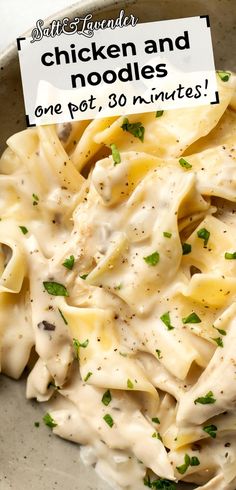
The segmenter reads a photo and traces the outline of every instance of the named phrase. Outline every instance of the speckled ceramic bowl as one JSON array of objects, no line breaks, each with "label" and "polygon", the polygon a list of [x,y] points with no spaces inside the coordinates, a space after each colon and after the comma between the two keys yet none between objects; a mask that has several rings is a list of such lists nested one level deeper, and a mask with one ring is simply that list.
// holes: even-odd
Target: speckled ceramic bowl
[{"label": "speckled ceramic bowl", "polygon": [[[47,427],[40,423],[40,427],[35,427],[34,423],[42,420],[43,407],[35,402],[25,400],[25,379],[16,382],[0,375],[0,404],[1,408],[0,431],[1,452],[0,457],[0,490],[108,490],[108,486],[98,478],[94,470],[84,467],[79,461],[79,451],[77,445],[62,440],[51,434]],[[111,17],[116,15],[122,7],[129,13],[133,13],[143,21],[159,20],[209,14],[211,25],[216,67],[223,69],[231,69],[235,71],[235,44],[236,34],[235,30],[236,4],[235,0],[132,0],[128,1],[96,0],[83,0],[52,18],[74,17],[90,12],[97,18]],[[5,141],[13,133],[25,128],[25,117],[21,81],[16,47],[12,44],[0,57],[0,148],[1,153],[5,147]]]}]

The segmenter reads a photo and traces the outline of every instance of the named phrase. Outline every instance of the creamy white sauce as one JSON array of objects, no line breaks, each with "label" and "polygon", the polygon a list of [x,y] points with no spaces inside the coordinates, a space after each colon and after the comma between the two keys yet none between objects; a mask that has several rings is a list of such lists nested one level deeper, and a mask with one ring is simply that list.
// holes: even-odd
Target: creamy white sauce
[{"label": "creamy white sauce", "polygon": [[[214,127],[230,103],[234,88],[233,77],[228,84],[220,83],[220,105],[191,110],[191,118],[182,110],[171,111],[157,119],[153,113],[143,116],[146,138],[143,143],[133,136],[121,133],[120,120],[96,121],[90,124],[58,128],[59,140],[54,127],[27,130],[9,139],[9,148],[0,160],[0,216],[0,266],[1,270],[0,287],[1,315],[0,325],[1,371],[18,379],[31,357],[26,396],[48,404],[48,411],[54,422],[53,433],[82,445],[81,456],[84,462],[94,466],[98,473],[116,488],[142,490],[146,475],[175,482],[182,480],[196,483],[204,490],[234,490],[236,483],[236,445],[235,441],[236,403],[235,305],[236,289],[236,262],[233,255],[227,260],[224,255],[236,253],[235,187],[236,143],[231,126],[222,124],[226,143],[218,146],[214,138]],[[77,171],[111,141],[121,150],[121,163],[115,165],[112,156],[97,160],[87,180]],[[191,167],[182,167],[178,161],[182,151],[205,135],[206,147],[185,158]],[[45,286],[45,282],[60,288],[60,295],[53,295]],[[71,140],[77,133],[82,138],[71,154]],[[183,255],[182,243],[188,243],[189,253]],[[201,234],[203,229],[209,233],[207,244]],[[130,117],[133,123],[143,115]],[[184,321],[194,312],[194,320]],[[31,352],[33,345],[36,352],[33,359]],[[69,261],[71,268],[62,265]]]}]

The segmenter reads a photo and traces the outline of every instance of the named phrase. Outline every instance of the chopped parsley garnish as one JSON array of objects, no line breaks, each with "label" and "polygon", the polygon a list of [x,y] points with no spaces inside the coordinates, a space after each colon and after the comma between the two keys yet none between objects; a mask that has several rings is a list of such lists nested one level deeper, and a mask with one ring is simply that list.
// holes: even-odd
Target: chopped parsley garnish
[{"label": "chopped parsley garnish", "polygon": [[78,345],[81,347],[83,347],[84,350],[87,346],[88,348],[89,339],[86,339],[85,341]]},{"label": "chopped parsley garnish", "polygon": [[157,252],[153,252],[151,255],[144,257],[143,258],[146,263],[151,266],[154,266],[158,264],[160,257],[158,252],[156,251]]},{"label": "chopped parsley garnish", "polygon": [[171,238],[172,237],[172,233],[165,231],[163,232],[163,236],[167,238]]},{"label": "chopped parsley garnish", "polygon": [[220,78],[223,82],[227,82],[229,79],[231,75],[231,73],[226,71],[217,71],[217,73]]},{"label": "chopped parsley garnish", "polygon": [[81,348],[85,348],[87,347],[89,343],[89,339],[87,339],[83,342],[81,343],[78,341],[79,340],[74,338],[73,341],[74,346],[76,346],[78,348],[83,347]]},{"label": "chopped parsley garnish", "polygon": [[154,417],[153,419],[152,417],[152,422],[159,424],[160,424],[160,421],[158,417]]},{"label": "chopped parsley garnish", "polygon": [[121,127],[124,130],[122,131],[126,131],[130,133],[135,137],[139,139],[143,142],[144,141],[144,137],[145,129],[141,122],[131,123],[130,124],[128,118],[124,118],[123,123]]},{"label": "chopped parsley garnish", "polygon": [[43,420],[45,424],[46,425],[51,428],[53,428],[57,426],[57,424],[54,420],[49,413],[46,413],[44,417],[43,416]]},{"label": "chopped parsley garnish", "polygon": [[129,389],[133,389],[134,387],[134,385],[130,379],[128,379],[127,382],[127,386]]},{"label": "chopped parsley garnish", "polygon": [[162,359],[163,357],[161,354],[161,350],[157,349],[156,350],[156,354],[157,352],[158,359]]},{"label": "chopped parsley garnish", "polygon": [[199,238],[204,240],[204,247],[206,247],[210,236],[210,232],[205,228],[201,228],[203,229],[198,230],[197,235]]},{"label": "chopped parsley garnish", "polygon": [[193,457],[191,457],[190,464],[190,466],[196,466],[200,465],[200,463],[199,459],[195,456]]},{"label": "chopped parsley garnish", "polygon": [[122,287],[122,283],[120,283],[116,286],[114,286],[115,291],[116,290],[120,290]]},{"label": "chopped parsley garnish", "polygon": [[221,329],[218,328],[213,325],[213,328],[217,330],[221,335],[226,336],[227,334],[227,332],[225,330]]},{"label": "chopped parsley garnish", "polygon": [[72,255],[64,261],[62,265],[67,268],[67,269],[72,270],[72,269],[74,265],[75,259],[73,255]]},{"label": "chopped parsley garnish", "polygon": [[224,345],[223,341],[221,337],[216,337],[218,338],[212,338],[213,341],[216,342],[216,343],[218,346],[223,348],[224,346]]},{"label": "chopped parsley garnish", "polygon": [[169,312],[167,312],[163,314],[160,318],[163,323],[164,323],[168,330],[171,330],[175,328],[171,325],[170,315]]},{"label": "chopped parsley garnish", "polygon": [[79,276],[81,279],[86,280],[86,279],[88,275],[88,274],[89,273],[85,274]]},{"label": "chopped parsley garnish", "polygon": [[108,425],[112,428],[114,424],[113,418],[112,418],[110,414],[106,414],[103,418],[104,420],[107,424]]},{"label": "chopped parsley garnish", "polygon": [[203,427],[203,431],[205,431],[210,437],[215,438],[216,438],[217,426],[216,426],[212,424],[212,425],[207,426]]},{"label": "chopped parsley garnish", "polygon": [[202,405],[208,404],[212,404],[216,402],[216,400],[212,391],[209,391],[205,396],[197,398],[194,402],[194,404],[204,404]]},{"label": "chopped parsley garnish", "polygon": [[40,422],[36,421],[35,423],[34,421],[34,426],[38,428],[40,426]]},{"label": "chopped parsley garnish", "polygon": [[155,432],[152,434],[152,438],[156,438],[160,440],[162,442],[163,442],[162,438],[159,432]]},{"label": "chopped parsley garnish", "polygon": [[78,339],[73,338],[73,345],[76,352],[76,358],[79,359],[79,350],[80,344],[78,340]]},{"label": "chopped parsley garnish", "polygon": [[112,157],[114,162],[114,166],[121,163],[121,158],[120,153],[117,148],[115,144],[111,144],[110,146],[112,153]]},{"label": "chopped parsley garnish", "polygon": [[60,314],[60,315],[62,318],[65,324],[68,325],[68,322],[60,309],[58,307],[58,310]]},{"label": "chopped parsley garnish", "polygon": [[192,248],[191,244],[186,243],[182,243],[182,249],[183,255],[187,255],[187,254],[191,253]]},{"label": "chopped parsley garnish", "polygon": [[38,205],[39,199],[39,197],[35,194],[33,192],[32,196],[33,200],[33,205],[35,205],[33,206]]},{"label": "chopped parsley garnish", "polygon": [[192,166],[186,159],[182,158],[180,158],[179,161],[180,164],[183,168],[188,169],[192,168]]},{"label": "chopped parsley garnish", "polygon": [[185,454],[184,460],[184,464],[178,467],[176,467],[177,471],[181,474],[184,474],[190,466],[196,466],[200,465],[200,462],[198,458],[194,456],[195,457],[191,457],[187,454]]},{"label": "chopped parsley garnish", "polygon": [[149,474],[148,476],[144,478],[144,485],[150,488],[151,488],[159,490],[176,490],[176,486],[175,483],[169,480],[165,479],[160,479],[151,481]]},{"label": "chopped parsley garnish", "polygon": [[176,490],[176,485],[171,481],[164,479],[159,479],[161,480],[156,480],[152,482],[152,488],[159,490]]},{"label": "chopped parsley garnish", "polygon": [[28,229],[24,226],[19,226],[19,227],[24,235],[28,233]]},{"label": "chopped parsley garnish", "polygon": [[158,110],[160,111],[156,111],[156,118],[161,117],[163,115],[164,111],[165,110]]},{"label": "chopped parsley garnish", "polygon": [[191,314],[186,317],[182,318],[182,320],[183,324],[192,323],[192,324],[195,323],[201,323],[201,320],[198,315],[194,312],[191,313]]},{"label": "chopped parsley garnish", "polygon": [[59,283],[50,281],[44,281],[43,284],[45,289],[48,293],[48,294],[56,296],[69,296],[69,294],[65,286]]},{"label": "chopped parsley garnish", "polygon": [[84,379],[84,380],[86,383],[91,376],[92,376],[92,372],[88,372],[85,378]]},{"label": "chopped parsley garnish", "polygon": [[180,466],[176,467],[177,471],[181,474],[184,474],[186,472],[190,465],[190,458],[188,454],[185,454],[184,460],[184,464],[183,464]]},{"label": "chopped parsley garnish", "polygon": [[102,399],[102,403],[106,406],[108,406],[112,399],[112,398],[109,388],[103,395]]},{"label": "chopped parsley garnish", "polygon": [[236,259],[236,252],[231,253],[229,252],[225,252],[225,256],[224,254],[225,259],[230,260]]},{"label": "chopped parsley garnish", "polygon": [[81,348],[85,348],[87,347],[89,343],[89,339],[87,339],[82,343],[80,343],[78,339],[74,338],[73,339],[73,345],[76,351],[76,356],[78,360],[79,356],[79,349]]}]

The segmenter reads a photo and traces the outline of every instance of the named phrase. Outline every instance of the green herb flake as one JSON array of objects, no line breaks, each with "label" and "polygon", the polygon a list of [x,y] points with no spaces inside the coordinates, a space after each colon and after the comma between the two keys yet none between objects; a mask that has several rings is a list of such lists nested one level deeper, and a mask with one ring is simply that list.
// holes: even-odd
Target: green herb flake
[{"label": "green herb flake", "polygon": [[197,235],[199,238],[204,240],[204,247],[206,247],[210,236],[210,232],[205,228],[203,228],[197,231]]},{"label": "green herb flake", "polygon": [[112,396],[109,389],[103,394],[102,401],[102,403],[106,406],[108,406],[110,403],[112,399]]},{"label": "green herb flake", "polygon": [[159,490],[176,490],[176,486],[175,483],[169,480],[165,479],[160,479],[151,481],[149,474],[148,476],[144,478],[144,485],[150,488],[156,489]]},{"label": "green herb flake", "polygon": [[161,117],[163,115],[164,111],[165,110],[158,110],[160,111],[156,111],[156,118]]},{"label": "green herb flake", "polygon": [[88,274],[89,273],[85,274],[79,276],[81,279],[86,280],[86,279],[88,275]]},{"label": "green herb flake", "polygon": [[192,167],[192,166],[186,159],[182,158],[179,159],[179,163],[183,168],[187,169],[191,169]]},{"label": "green herb flake", "polygon": [[224,347],[224,345],[223,341],[221,337],[216,337],[218,338],[212,338],[213,341],[216,342],[217,345],[222,348]]},{"label": "green herb flake", "polygon": [[67,290],[64,285],[61,284],[56,282],[46,281],[43,283],[45,289],[48,293],[48,294],[56,296],[64,296],[68,297],[69,295],[68,291]]},{"label": "green herb flake", "polygon": [[19,226],[20,229],[25,236],[28,232],[28,229],[24,226]]},{"label": "green herb flake", "polygon": [[91,377],[93,373],[92,372],[88,372],[85,378],[84,379],[85,382],[87,382],[90,377]]},{"label": "green herb flake", "polygon": [[156,354],[157,352],[158,359],[162,359],[163,357],[161,354],[161,350],[157,349],[156,350]]},{"label": "green herb flake", "polygon": [[177,471],[181,474],[187,473],[186,472],[190,465],[191,460],[188,454],[185,454],[184,460],[184,464],[180,466],[176,467]]},{"label": "green herb flake", "polygon": [[89,339],[86,339],[84,342],[79,344],[79,347],[86,348],[87,347],[89,343]]},{"label": "green herb flake", "polygon": [[213,328],[217,330],[221,335],[226,336],[227,334],[227,332],[225,330],[221,329],[218,328],[213,325]]},{"label": "green herb flake", "polygon": [[212,404],[216,402],[216,400],[212,391],[209,391],[205,396],[197,398],[194,402],[194,404],[204,404],[202,405],[208,404]]},{"label": "green herb flake", "polygon": [[78,339],[74,338],[73,339],[73,345],[76,351],[76,356],[78,360],[79,358],[79,349],[81,348],[85,348],[87,347],[89,343],[89,339],[86,339],[84,342],[80,343]]},{"label": "green herb flake", "polygon": [[67,268],[67,269],[72,270],[72,269],[74,265],[75,259],[73,255],[72,255],[64,261],[62,265]]},{"label": "green herb flake", "polygon": [[196,466],[200,465],[200,461],[199,461],[198,457],[194,456],[195,457],[191,457],[190,462],[190,466]]},{"label": "green herb flake", "polygon": [[35,194],[33,192],[32,196],[33,200],[33,204],[34,206],[38,205],[39,199],[39,197]]},{"label": "green herb flake", "polygon": [[160,318],[163,323],[164,323],[168,330],[173,330],[174,328],[171,324],[170,316],[169,312],[167,312],[163,314]]},{"label": "green herb flake", "polygon": [[182,243],[182,251],[183,255],[188,255],[190,252],[191,254],[192,248],[191,244],[189,244],[185,242],[186,243]]},{"label": "green herb flake", "polygon": [[39,428],[40,424],[40,422],[36,421],[35,423],[34,421],[34,426],[37,428]]},{"label": "green herb flake", "polygon": [[124,118],[123,123],[121,127],[124,130],[122,131],[126,131],[130,133],[135,137],[139,139],[143,142],[144,141],[144,137],[145,129],[141,122],[131,123],[130,124],[128,118]]},{"label": "green herb flake", "polygon": [[68,325],[68,322],[60,309],[58,308],[59,313],[63,320],[66,325]]},{"label": "green herb flake", "polygon": [[151,266],[156,266],[158,263],[160,259],[159,253],[156,251],[157,252],[153,252],[151,255],[144,257],[143,258],[146,263]]},{"label": "green herb flake", "polygon": [[164,478],[159,478],[161,479],[151,481],[149,474],[148,476],[144,478],[143,482],[145,486],[149,488],[153,488],[159,490],[176,490],[176,485],[173,481],[167,480]]},{"label": "green herb flake", "polygon": [[198,458],[194,456],[195,457],[191,457],[187,454],[185,454],[184,460],[184,464],[178,467],[176,467],[177,471],[181,474],[184,474],[190,466],[196,466],[200,465],[200,462]]},{"label": "green herb flake", "polygon": [[203,427],[203,431],[205,431],[210,437],[215,439],[216,437],[217,430],[217,426],[216,426],[212,424],[212,425],[207,426]]},{"label": "green herb flake", "polygon": [[127,388],[129,389],[133,389],[134,387],[134,386],[133,382],[129,379],[127,381]]},{"label": "green herb flake", "polygon": [[152,438],[156,438],[160,440],[162,442],[163,442],[162,438],[159,432],[155,432],[152,434]]},{"label": "green herb flake", "polygon": [[122,287],[122,283],[120,283],[116,286],[114,286],[115,291],[116,290],[120,290]]},{"label": "green herb flake", "polygon": [[225,252],[225,256],[224,254],[225,259],[230,260],[235,260],[236,258],[236,252],[231,253],[229,252]]},{"label": "green herb flake", "polygon": [[158,417],[154,417],[153,419],[152,417],[152,422],[159,424],[160,424],[160,421]]},{"label": "green herb flake", "polygon": [[53,428],[57,426],[57,424],[54,420],[49,413],[46,413],[43,418],[43,420],[45,424],[46,425],[51,428]]},{"label": "green herb flake", "polygon": [[73,345],[75,349],[79,349],[80,345],[80,343],[78,339],[74,338],[73,339]]},{"label": "green herb flake", "polygon": [[191,313],[191,314],[186,317],[182,318],[182,320],[183,324],[192,323],[192,324],[197,323],[201,323],[201,320],[198,315],[194,312]]},{"label": "green herb flake", "polygon": [[172,237],[172,233],[165,231],[163,232],[163,236],[167,238],[171,238]]},{"label": "green herb flake", "polygon": [[154,480],[151,482],[150,480],[150,488],[156,489],[159,490],[176,490],[176,486],[175,483],[169,480],[165,479],[157,479],[159,480]]},{"label": "green herb flake", "polygon": [[231,75],[231,73],[226,71],[217,71],[217,73],[219,77],[223,82],[227,82],[229,79]]},{"label": "green herb flake", "polygon": [[104,420],[110,428],[112,428],[114,424],[113,418],[112,418],[110,414],[106,414],[103,418]]},{"label": "green herb flake", "polygon": [[116,165],[121,163],[121,158],[120,153],[115,144],[111,144],[110,146],[112,153],[112,157],[114,162],[114,166],[116,166]]},{"label": "green herb flake", "polygon": [[119,350],[119,355],[121,355],[123,357],[127,357],[128,354],[123,352],[120,352]]}]

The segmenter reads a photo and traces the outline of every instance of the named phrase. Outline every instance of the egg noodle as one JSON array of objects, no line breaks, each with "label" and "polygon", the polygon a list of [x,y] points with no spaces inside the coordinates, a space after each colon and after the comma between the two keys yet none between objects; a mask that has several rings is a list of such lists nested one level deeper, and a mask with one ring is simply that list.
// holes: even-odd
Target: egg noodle
[{"label": "egg noodle", "polygon": [[31,128],[14,135],[7,140],[8,147],[0,160],[0,296],[1,310],[0,323],[1,371],[17,380],[28,365],[26,396],[42,402],[48,401],[44,421],[57,435],[80,444],[83,462],[94,466],[99,474],[115,487],[140,490],[145,487],[175,490],[179,481],[192,482],[203,490],[236,490],[236,115],[235,76],[229,72],[217,72],[220,104],[182,109]]}]

